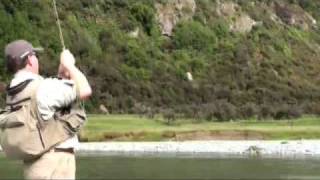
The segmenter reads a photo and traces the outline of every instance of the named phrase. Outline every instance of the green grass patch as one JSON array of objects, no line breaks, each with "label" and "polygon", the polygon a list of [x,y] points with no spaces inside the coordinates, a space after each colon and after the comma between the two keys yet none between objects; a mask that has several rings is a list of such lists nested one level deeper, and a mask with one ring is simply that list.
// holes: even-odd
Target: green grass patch
[{"label": "green grass patch", "polygon": [[23,175],[22,166],[23,166],[21,161],[14,160],[10,160],[6,158],[5,158],[3,153],[0,153],[0,179],[23,179]]},{"label": "green grass patch", "polygon": [[206,121],[196,122],[186,119],[180,119],[176,121],[170,126],[166,124],[164,119],[160,117],[154,119],[150,119],[134,115],[89,115],[87,124],[81,132],[80,137],[82,141],[153,141],[176,140],[183,140],[220,139],[266,139],[271,140],[316,139],[320,138],[320,118],[309,116],[294,120],[283,120],[279,121],[271,120],[262,121],[252,120],[244,120],[233,122],[208,122]]}]

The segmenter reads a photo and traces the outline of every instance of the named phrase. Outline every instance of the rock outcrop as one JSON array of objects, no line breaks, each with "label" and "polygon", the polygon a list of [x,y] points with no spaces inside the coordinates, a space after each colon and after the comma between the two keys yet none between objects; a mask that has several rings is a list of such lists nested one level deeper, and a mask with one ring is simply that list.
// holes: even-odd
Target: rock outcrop
[{"label": "rock outcrop", "polygon": [[[155,5],[157,12],[157,19],[161,28],[162,34],[168,36],[172,36],[172,31],[177,23],[181,21],[191,20],[195,13],[196,9],[196,0],[169,0],[160,3],[156,3]],[[270,13],[270,17],[275,23],[286,24],[292,26],[298,27],[304,30],[308,30],[309,29],[317,24],[316,20],[308,13],[301,8],[300,6],[296,5],[286,4],[282,2],[273,2],[269,4],[262,2],[260,4],[266,4],[266,11]],[[236,3],[236,1],[228,1],[216,0],[216,5],[215,12],[220,18],[224,18],[229,23],[230,31],[243,33],[247,33],[251,31],[254,26],[262,25],[264,22],[258,22],[251,18],[246,12],[242,10],[241,6]],[[258,3],[252,2],[251,5],[254,6],[258,5]]]},{"label": "rock outcrop", "polygon": [[301,8],[300,6],[296,5],[290,5],[277,2],[276,2],[272,5],[276,15],[280,18],[282,22],[288,25],[295,26],[300,28],[304,30],[309,30],[309,29],[317,24],[316,20],[308,13]]},{"label": "rock outcrop", "polygon": [[230,30],[234,32],[239,32],[243,33],[250,32],[254,26],[260,24],[253,20],[249,15],[245,14],[242,14],[236,18],[230,25]]},{"label": "rock outcrop", "polygon": [[253,27],[260,24],[253,20],[249,15],[244,12],[242,12],[241,7],[237,4],[233,2],[229,1],[225,2],[217,0],[217,5],[216,12],[218,16],[223,17],[228,21],[231,22],[229,26],[231,31],[235,32],[246,33],[251,31]]},{"label": "rock outcrop", "polygon": [[217,3],[216,13],[220,16],[224,16],[229,17],[227,16],[232,16],[239,10],[239,6],[236,4],[232,2],[226,2],[222,3],[218,0]]},{"label": "rock outcrop", "polygon": [[161,28],[162,34],[165,35],[170,36],[172,35],[172,31],[174,27],[179,21],[188,20],[192,18],[195,12],[196,8],[196,4],[195,0],[172,0],[165,2],[161,3],[157,3],[155,6],[157,10],[157,19]]}]

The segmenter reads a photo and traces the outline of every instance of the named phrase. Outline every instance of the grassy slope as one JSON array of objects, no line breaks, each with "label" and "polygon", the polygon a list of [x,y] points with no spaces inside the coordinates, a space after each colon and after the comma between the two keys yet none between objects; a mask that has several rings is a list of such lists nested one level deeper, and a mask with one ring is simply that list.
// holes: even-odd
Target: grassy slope
[{"label": "grassy slope", "polygon": [[[102,115],[89,115],[89,120],[81,134],[81,139],[84,141],[103,141],[107,140],[126,141],[155,141],[173,139],[176,137],[186,133],[191,133],[207,132],[206,136],[215,134],[214,139],[235,139],[239,138],[234,136],[246,136],[250,133],[250,139],[316,139],[320,137],[320,121],[315,117],[306,117],[291,121],[284,120],[282,121],[265,121],[245,120],[237,122],[209,122],[195,123],[189,120],[177,120],[173,125],[169,126],[165,124],[163,118],[157,118],[153,120],[132,115],[110,115],[106,116]],[[191,139],[188,135],[185,139]],[[242,139],[246,139],[246,137],[239,137]],[[196,139],[201,139],[201,135],[200,136]]]},{"label": "grassy slope", "polygon": [[[234,0],[242,11],[227,19],[217,15],[216,10],[218,6],[215,0],[197,0],[197,9],[193,18],[176,26],[171,38],[164,37],[156,20],[156,9],[153,3],[161,0],[119,0],[91,1],[87,0],[75,1],[58,1],[57,4],[66,44],[74,54],[80,67],[89,79],[94,91],[93,96],[87,104],[87,109],[92,113],[99,113],[98,105],[103,104],[113,113],[139,113],[148,107],[155,112],[167,109],[186,114],[199,113],[204,118],[211,116],[223,120],[246,118],[259,113],[278,118],[292,114],[306,113],[320,114],[320,79],[318,75],[320,53],[318,49],[320,42],[319,13],[320,1],[284,0],[289,9],[300,5],[318,21],[317,28],[304,31],[296,27],[284,25],[271,20],[269,12],[274,8],[270,5],[278,0],[267,1],[253,1]],[[29,40],[35,45],[44,47],[45,51],[40,54],[41,74],[48,76],[55,76],[58,65],[58,59],[61,48],[51,0],[34,1],[0,0],[0,7],[0,72],[0,81],[7,83],[10,78],[4,69],[3,47],[12,40],[23,38]],[[249,34],[233,33],[229,31],[229,23],[242,12],[248,14],[263,25],[254,28]],[[131,38],[128,33],[137,28],[140,30],[138,38]],[[194,81],[190,84],[185,74],[192,71]],[[4,104],[5,100],[3,95],[0,104]]]}]

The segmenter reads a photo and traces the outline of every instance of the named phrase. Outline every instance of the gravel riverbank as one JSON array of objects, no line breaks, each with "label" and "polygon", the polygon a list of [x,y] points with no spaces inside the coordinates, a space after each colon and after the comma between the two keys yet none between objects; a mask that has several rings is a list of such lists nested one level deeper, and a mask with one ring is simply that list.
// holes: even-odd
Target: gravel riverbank
[{"label": "gravel riverbank", "polygon": [[77,149],[78,152],[94,152],[117,153],[213,153],[236,154],[272,155],[288,156],[297,155],[309,155],[320,156],[320,140],[307,140],[285,141],[254,141],[256,140],[248,141],[229,141],[216,140],[212,141],[203,141],[163,142],[109,142],[87,143],[81,143]]},{"label": "gravel riverbank", "polygon": [[[80,143],[76,150],[76,151],[81,153],[83,152],[114,153],[130,154],[133,153],[210,153],[233,154],[242,154],[265,155],[288,156],[297,155],[301,155],[320,156],[320,140],[306,140],[284,141],[262,141],[258,140],[242,141],[233,141],[215,140],[213,141],[183,141],[179,142],[175,141],[165,142],[100,142]],[[1,146],[0,149],[1,152]]]}]

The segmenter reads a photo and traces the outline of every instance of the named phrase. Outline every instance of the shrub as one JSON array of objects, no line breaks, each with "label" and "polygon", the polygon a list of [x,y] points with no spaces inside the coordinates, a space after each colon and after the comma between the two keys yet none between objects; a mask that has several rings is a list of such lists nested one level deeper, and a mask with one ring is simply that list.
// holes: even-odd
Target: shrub
[{"label": "shrub", "polygon": [[132,113],[135,114],[139,114],[141,117],[144,116],[148,118],[149,118],[153,119],[155,116],[156,111],[150,107],[140,103],[135,103],[132,109]]},{"label": "shrub", "polygon": [[213,30],[215,33],[217,37],[217,38],[222,39],[222,38],[226,38],[229,33],[229,28],[228,24],[224,21],[219,21],[213,25]]},{"label": "shrub", "polygon": [[288,111],[288,116],[290,119],[294,119],[299,118],[303,115],[302,114],[303,111],[301,107],[295,105],[295,106],[290,107]]},{"label": "shrub", "polygon": [[172,125],[173,123],[176,119],[176,115],[173,110],[165,110],[163,113],[163,117],[166,121],[167,126],[168,125]]},{"label": "shrub", "polygon": [[236,119],[237,115],[237,108],[232,104],[226,101],[218,101],[216,104],[216,111],[214,113],[214,117],[219,121],[227,121]]},{"label": "shrub", "polygon": [[129,41],[127,45],[126,52],[124,56],[125,63],[130,66],[137,68],[145,67],[145,68],[149,67],[149,60],[148,56],[142,46],[136,41]]},{"label": "shrub", "polygon": [[293,119],[298,118],[302,116],[302,109],[298,106],[294,105],[296,106],[292,106],[285,104],[283,105],[282,105],[277,109],[275,113],[274,118],[278,120],[285,119]]},{"label": "shrub", "polygon": [[248,102],[250,103],[247,103],[240,107],[240,114],[242,118],[246,119],[251,118],[255,116],[257,114],[258,110],[255,104]]},{"label": "shrub", "polygon": [[260,109],[258,113],[258,119],[261,120],[271,118],[273,118],[275,113],[274,108],[274,106],[269,104],[263,104],[258,108]]},{"label": "shrub", "polygon": [[217,99],[221,99],[230,100],[232,95],[232,94],[229,88],[227,87],[221,87],[219,86],[215,88],[215,95]]},{"label": "shrub", "polygon": [[[215,120],[215,119],[222,120],[218,118],[220,117],[218,112],[218,111],[217,106],[215,104],[211,103],[207,104],[206,104],[201,107],[201,117],[206,120],[209,121]],[[216,117],[217,113],[218,113],[219,115],[218,114],[219,117]]]},{"label": "shrub", "polygon": [[304,103],[303,104],[303,109],[304,113],[312,114],[317,115],[319,116],[320,114],[320,102],[306,102]]},{"label": "shrub", "polygon": [[211,29],[207,27],[202,25],[201,23],[193,21],[187,21],[179,24],[175,27],[173,35],[173,42],[176,48],[179,49],[191,49],[199,51],[207,51],[211,52],[217,45],[217,39],[214,33]]},{"label": "shrub", "polygon": [[184,118],[188,118],[198,120],[196,119],[200,119],[199,112],[200,114],[200,109],[202,109],[198,106],[200,105],[192,104],[193,105],[188,105],[180,106],[177,111],[178,113],[182,114]]},{"label": "shrub", "polygon": [[153,8],[149,6],[146,5],[142,2],[136,1],[138,2],[134,3],[130,9],[131,14],[133,15],[138,22],[140,22],[144,29],[147,33],[149,35],[151,35],[151,32],[153,27],[155,23],[155,18],[154,16],[155,12]]}]

